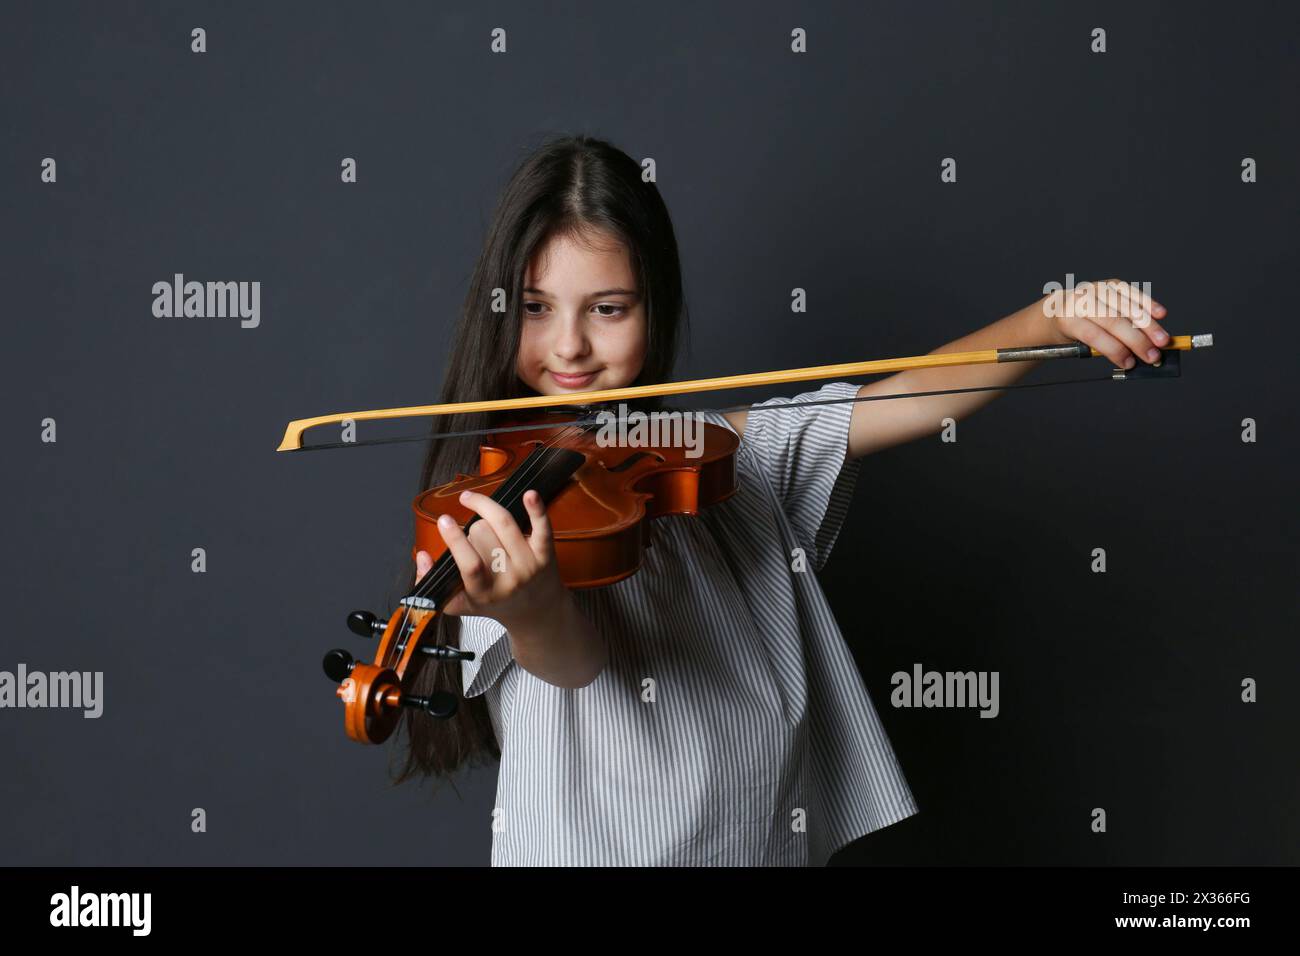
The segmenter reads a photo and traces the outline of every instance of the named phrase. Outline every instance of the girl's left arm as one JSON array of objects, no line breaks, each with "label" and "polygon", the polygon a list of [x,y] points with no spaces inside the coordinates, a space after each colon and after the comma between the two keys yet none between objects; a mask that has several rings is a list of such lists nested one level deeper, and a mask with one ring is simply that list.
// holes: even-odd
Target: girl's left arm
[{"label": "girl's left arm", "polygon": [[[1118,367],[1131,368],[1139,361],[1150,363],[1159,358],[1159,350],[1170,338],[1156,320],[1165,318],[1168,310],[1135,287],[1119,280],[1107,280],[1070,291],[1057,291],[1024,308],[985,327],[933,350],[930,354],[1023,346],[1082,342],[1098,350]],[[962,420],[1001,393],[988,391],[854,404],[850,428],[847,457],[855,458],[938,432],[944,419]],[[1011,384],[1041,362],[1015,362],[1004,364],[906,370],[862,386],[858,397]],[[1100,286],[1114,289],[1116,294],[1108,304]],[[1091,307],[1081,307],[1086,299]]]}]

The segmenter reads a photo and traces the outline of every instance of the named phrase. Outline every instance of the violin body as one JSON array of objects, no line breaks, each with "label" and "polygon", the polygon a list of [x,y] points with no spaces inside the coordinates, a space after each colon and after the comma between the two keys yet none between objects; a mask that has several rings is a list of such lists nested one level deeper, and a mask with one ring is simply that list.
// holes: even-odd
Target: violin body
[{"label": "violin body", "polygon": [[700,422],[701,440],[691,445],[635,445],[603,443],[597,430],[572,426],[572,416],[552,410],[499,426],[545,426],[549,418],[556,426],[490,433],[480,448],[479,475],[458,475],[454,480],[421,493],[414,501],[416,550],[428,551],[434,564],[384,624],[367,612],[353,612],[348,625],[365,638],[383,630],[373,664],[356,661],[345,651],[335,650],[325,656],[325,671],[340,683],[336,693],[345,705],[345,729],[349,737],[363,743],[381,743],[395,731],[403,707],[417,708],[439,718],[455,713],[456,698],[444,693],[422,698],[404,691],[414,662],[423,654],[442,659],[465,659],[474,656],[455,648],[422,646],[420,641],[441,610],[462,586],[456,563],[437,529],[437,518],[447,513],[466,530],[481,517],[458,502],[461,491],[471,490],[488,495],[510,511],[526,535],[532,529],[521,498],[528,489],[539,491],[546,505],[560,578],[568,588],[592,588],[614,583],[637,572],[650,541],[647,522],[663,515],[692,515],[735,494],[735,455],[740,438],[723,426]]},{"label": "violin body", "polygon": [[[539,447],[564,449],[581,453],[585,460],[551,497],[543,491],[560,577],[568,588],[588,588],[609,585],[632,575],[641,566],[643,550],[649,545],[648,521],[664,515],[693,515],[735,493],[735,452],[740,442],[735,433],[722,426],[700,422],[703,433],[698,456],[688,458],[686,446],[601,446],[595,433],[565,427],[494,433],[481,445],[478,476],[459,475],[455,480],[423,492],[414,502],[416,537],[415,551],[423,550],[436,560],[447,549],[435,523],[445,513],[463,527],[478,517],[457,499],[467,489],[492,496],[504,486]],[[526,511],[515,516],[525,532],[529,532]],[[553,411],[534,420],[541,425],[548,417],[567,418]],[[519,496],[531,486],[525,480],[518,490]]]}]

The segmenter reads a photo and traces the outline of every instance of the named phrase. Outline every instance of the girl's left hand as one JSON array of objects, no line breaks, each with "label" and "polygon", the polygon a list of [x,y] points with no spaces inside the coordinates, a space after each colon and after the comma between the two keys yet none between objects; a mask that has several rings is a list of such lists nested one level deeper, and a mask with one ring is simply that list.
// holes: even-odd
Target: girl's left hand
[{"label": "girl's left hand", "polygon": [[[525,536],[510,511],[485,494],[463,490],[458,501],[484,520],[475,521],[467,532],[446,514],[439,521],[437,527],[457,565],[463,587],[442,610],[448,614],[492,617],[513,633],[526,631],[540,621],[555,620],[570,597],[560,578],[546,506],[537,490],[528,490],[522,497],[531,525],[531,533]],[[432,564],[430,554],[422,551],[417,554],[417,573],[422,577]]]},{"label": "girl's left hand", "polygon": [[1132,369],[1138,360],[1151,364],[1160,360],[1160,349],[1169,344],[1169,336],[1157,321],[1167,315],[1166,308],[1130,283],[1115,279],[1091,283],[1081,283],[1072,290],[1057,290],[1040,301],[1043,317],[1054,340],[1062,343],[1076,341],[1089,345],[1114,362],[1118,368]]}]

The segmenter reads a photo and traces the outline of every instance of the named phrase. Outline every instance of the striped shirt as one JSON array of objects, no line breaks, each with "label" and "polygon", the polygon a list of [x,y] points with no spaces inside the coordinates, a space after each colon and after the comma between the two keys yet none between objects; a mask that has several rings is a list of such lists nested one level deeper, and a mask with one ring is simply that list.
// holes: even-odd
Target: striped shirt
[{"label": "striped shirt", "polygon": [[[848,842],[916,813],[917,806],[814,572],[824,566],[849,505],[860,462],[845,459],[852,403],[841,404],[749,414],[736,459],[738,493],[696,516],[666,516],[650,522],[651,543],[639,572],[609,587],[572,591],[580,608],[609,642],[610,663],[593,683],[573,690],[550,685],[514,663],[505,629],[490,617],[462,616],[461,645],[478,656],[461,664],[465,696],[485,695],[502,754],[493,817],[492,865],[820,865]],[[841,382],[770,404],[854,397],[859,386]],[[730,428],[722,414],[704,412],[704,420]]]}]

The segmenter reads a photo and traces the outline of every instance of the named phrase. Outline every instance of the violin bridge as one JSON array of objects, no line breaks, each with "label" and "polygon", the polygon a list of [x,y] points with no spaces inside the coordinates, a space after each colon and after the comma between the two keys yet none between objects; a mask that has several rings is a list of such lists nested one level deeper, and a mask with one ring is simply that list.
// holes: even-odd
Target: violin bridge
[{"label": "violin bridge", "polygon": [[400,600],[398,605],[432,611],[437,610],[436,602],[429,598],[416,596],[407,596]]}]

